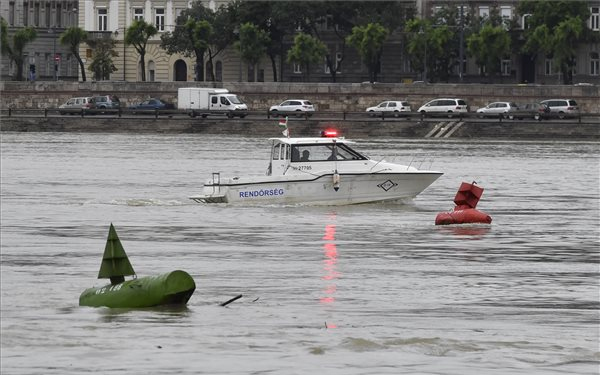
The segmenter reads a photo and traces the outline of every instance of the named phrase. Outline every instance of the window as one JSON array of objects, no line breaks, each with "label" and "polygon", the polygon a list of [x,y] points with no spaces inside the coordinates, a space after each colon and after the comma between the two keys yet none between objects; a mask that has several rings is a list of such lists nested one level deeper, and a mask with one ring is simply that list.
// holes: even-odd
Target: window
[{"label": "window", "polygon": [[302,72],[300,64],[298,64],[294,63],[293,66],[293,73],[297,74],[301,74]]},{"label": "window", "polygon": [[591,52],[590,55],[590,75],[600,75],[600,56],[598,52]]},{"label": "window", "polygon": [[98,31],[107,31],[108,27],[107,23],[108,19],[107,9],[105,8],[98,8],[97,11],[97,27]]},{"label": "window", "polygon": [[23,5],[23,25],[25,26],[29,26],[29,7],[27,2],[26,1]]},{"label": "window", "polygon": [[480,6],[479,9],[479,17],[484,18],[489,18],[490,10],[489,11],[489,6]]},{"label": "window", "polygon": [[600,7],[592,7],[590,10],[591,13],[589,23],[590,29],[595,31],[599,31],[600,29]]},{"label": "window", "polygon": [[[44,63],[45,61],[45,67],[44,74],[46,75],[50,75],[51,73],[51,66],[52,56],[50,53],[46,53],[45,56]],[[40,77],[42,74],[41,70],[39,73]]]},{"label": "window", "polygon": [[9,3],[9,11],[8,20],[9,26],[14,26],[15,18],[15,5],[14,1]]},{"label": "window", "polygon": [[217,82],[222,82],[223,80],[223,65],[221,61],[217,61],[215,65],[215,78]]},{"label": "window", "polygon": [[50,13],[51,7],[50,3],[46,3],[44,7],[44,11],[43,15],[44,21],[42,26],[46,27],[50,27],[50,20],[51,22]]},{"label": "window", "polygon": [[156,77],[155,76],[155,65],[154,61],[149,61],[148,64],[148,81],[150,82],[154,82]]},{"label": "window", "polygon": [[522,17],[521,24],[521,28],[524,29],[529,29],[530,25],[529,26],[528,18],[531,17],[531,14],[524,14]]},{"label": "window", "polygon": [[155,8],[155,25],[158,31],[160,32],[165,30],[165,9],[163,8]]},{"label": "window", "polygon": [[59,3],[57,3],[56,6],[56,11],[55,15],[56,17],[54,26],[59,27],[63,26],[62,25],[62,5]]},{"label": "window", "polygon": [[544,68],[545,75],[552,75],[552,59],[547,58],[545,61],[545,70]]},{"label": "window", "polygon": [[34,26],[40,26],[40,5],[39,3],[35,3],[34,6]]},{"label": "window", "polygon": [[143,21],[144,19],[144,9],[142,8],[134,8],[133,11],[133,20],[136,21]]},{"label": "window", "polygon": [[69,76],[70,76],[73,74],[72,69],[73,66],[72,61],[72,55],[70,54],[67,55],[66,63],[67,71],[66,75]]},{"label": "window", "polygon": [[325,21],[326,29],[329,30],[333,30],[335,26],[334,20],[332,15],[327,15]]},{"label": "window", "polygon": [[511,73],[511,61],[507,59],[503,59],[501,62],[501,74],[505,76],[509,76]]},{"label": "window", "polygon": [[177,19],[186,8],[175,8],[175,19]]},{"label": "window", "polygon": [[512,19],[512,7],[510,6],[501,6],[500,9],[500,14],[504,24],[505,29],[506,27],[507,29]]}]

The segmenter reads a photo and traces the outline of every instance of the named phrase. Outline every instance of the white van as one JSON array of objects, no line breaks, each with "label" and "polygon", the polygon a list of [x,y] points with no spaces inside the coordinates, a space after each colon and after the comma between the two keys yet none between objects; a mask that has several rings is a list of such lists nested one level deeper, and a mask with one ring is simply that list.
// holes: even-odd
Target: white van
[{"label": "white van", "polygon": [[226,89],[206,88],[190,87],[192,88],[178,88],[178,97],[177,108],[187,110],[191,117],[199,116],[206,117],[210,114],[217,114],[226,115],[230,118],[237,117],[243,118],[247,115],[248,109],[247,105],[240,100],[235,94],[231,93]]},{"label": "white van", "polygon": [[465,100],[461,99],[451,98],[440,98],[438,99],[434,99],[420,107],[417,111],[423,114],[442,114],[447,113],[450,118],[453,113],[468,113],[468,106]]},{"label": "white van", "polygon": [[561,119],[567,116],[574,117],[579,116],[579,109],[578,105],[576,101],[572,99],[551,99],[542,101],[541,104],[547,105],[550,109],[551,114],[557,115]]}]

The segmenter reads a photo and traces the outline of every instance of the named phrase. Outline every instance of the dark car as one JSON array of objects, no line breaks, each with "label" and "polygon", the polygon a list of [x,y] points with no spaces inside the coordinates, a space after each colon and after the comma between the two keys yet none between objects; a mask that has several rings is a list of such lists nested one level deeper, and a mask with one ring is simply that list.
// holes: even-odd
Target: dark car
[{"label": "dark car", "polygon": [[96,104],[96,108],[99,109],[119,109],[120,107],[120,102],[119,98],[115,95],[103,95],[101,96],[95,96],[94,99]]},{"label": "dark car", "polygon": [[551,110],[546,104],[540,103],[527,103],[519,106],[517,111],[514,112],[514,117],[518,119],[531,118],[540,121],[543,119],[547,119],[551,116],[550,114]]},{"label": "dark car", "polygon": [[144,101],[140,103],[130,106],[129,109],[134,111],[138,110],[142,111],[159,110],[171,110],[175,109],[174,104],[165,102],[159,99],[155,98],[151,98]]}]

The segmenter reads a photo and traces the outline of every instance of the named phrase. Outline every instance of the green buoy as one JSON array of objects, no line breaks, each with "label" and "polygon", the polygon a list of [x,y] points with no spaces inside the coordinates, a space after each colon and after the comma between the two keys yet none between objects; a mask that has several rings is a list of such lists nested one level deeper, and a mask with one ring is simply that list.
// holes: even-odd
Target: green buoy
[{"label": "green buoy", "polygon": [[99,279],[106,278],[110,279],[111,283],[105,286],[86,289],[79,297],[79,306],[122,308],[139,308],[163,305],[185,305],[195,290],[195,283],[192,277],[185,271],[177,270],[156,276],[143,277],[125,281],[125,276],[132,276],[136,275],[114,228],[111,222],[107,242],[98,276]]}]

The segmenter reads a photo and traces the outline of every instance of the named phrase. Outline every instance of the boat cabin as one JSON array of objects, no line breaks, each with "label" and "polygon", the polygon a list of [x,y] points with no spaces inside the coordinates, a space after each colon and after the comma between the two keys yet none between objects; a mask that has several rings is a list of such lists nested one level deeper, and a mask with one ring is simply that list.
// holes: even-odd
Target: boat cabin
[{"label": "boat cabin", "polygon": [[353,149],[349,146],[350,142],[340,138],[273,138],[272,141],[271,159],[268,174],[280,175],[285,173],[289,168],[303,170],[312,168],[306,168],[306,163],[337,162],[364,160],[369,159]]}]

